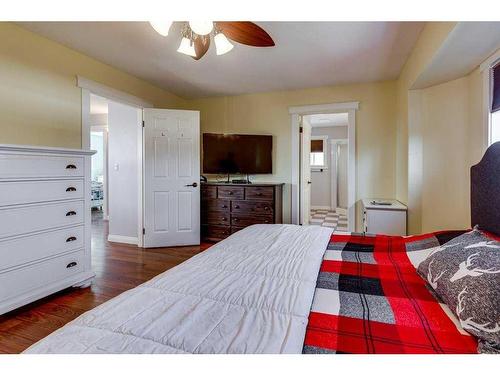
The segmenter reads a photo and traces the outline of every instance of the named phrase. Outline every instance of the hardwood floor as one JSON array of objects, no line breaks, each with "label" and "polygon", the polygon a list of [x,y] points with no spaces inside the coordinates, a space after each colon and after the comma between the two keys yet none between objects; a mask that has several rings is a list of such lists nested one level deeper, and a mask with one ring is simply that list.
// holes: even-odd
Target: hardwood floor
[{"label": "hardwood floor", "polygon": [[134,246],[107,242],[108,223],[102,220],[102,213],[94,212],[92,216],[92,265],[96,277],[91,287],[83,289],[67,289],[25,306],[0,316],[0,353],[18,353],[83,313],[127,290],[132,288],[177,265],[209,247],[210,243],[199,246],[145,249]]}]

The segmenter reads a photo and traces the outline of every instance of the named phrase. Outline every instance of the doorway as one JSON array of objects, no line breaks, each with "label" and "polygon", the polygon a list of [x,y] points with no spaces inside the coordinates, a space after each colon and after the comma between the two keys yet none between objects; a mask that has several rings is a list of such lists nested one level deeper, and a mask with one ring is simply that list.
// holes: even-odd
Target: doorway
[{"label": "doorway", "polygon": [[[82,89],[82,149],[90,149],[93,134],[95,145],[99,149],[101,140],[98,130],[103,132],[102,158],[93,163],[96,183],[102,181],[102,192],[96,192],[95,207],[95,219],[104,221],[107,234],[107,241],[136,245],[140,247],[162,247],[200,245],[200,239],[200,131],[199,111],[156,109],[151,104],[139,98],[77,76],[77,85]],[[107,107],[102,112],[106,125],[94,130],[91,126],[98,102],[105,103]],[[100,171],[98,162],[107,165],[107,172]],[[107,164],[102,160],[107,157]]]},{"label": "doorway", "polygon": [[107,241],[141,246],[142,215],[140,211],[141,191],[141,183],[138,177],[142,172],[142,109],[137,107],[113,101],[106,97],[90,94],[90,148],[97,151],[92,157],[91,170],[92,181],[91,185],[92,199],[91,210],[93,227],[104,226],[108,229],[99,232],[107,232]]},{"label": "doorway", "polygon": [[332,228],[337,231],[355,231],[356,226],[355,203],[356,180],[355,145],[355,113],[359,106],[357,102],[295,107],[290,108],[292,131],[292,222],[301,225],[320,225]]}]

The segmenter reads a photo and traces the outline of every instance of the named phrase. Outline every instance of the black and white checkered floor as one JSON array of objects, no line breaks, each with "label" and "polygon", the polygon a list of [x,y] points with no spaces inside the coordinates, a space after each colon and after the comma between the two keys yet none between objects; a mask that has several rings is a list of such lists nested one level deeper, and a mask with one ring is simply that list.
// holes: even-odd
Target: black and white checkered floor
[{"label": "black and white checkered floor", "polygon": [[334,231],[348,231],[348,226],[347,217],[345,211],[341,209],[337,209],[337,211],[316,209],[311,209],[310,225],[319,225],[334,228]]}]

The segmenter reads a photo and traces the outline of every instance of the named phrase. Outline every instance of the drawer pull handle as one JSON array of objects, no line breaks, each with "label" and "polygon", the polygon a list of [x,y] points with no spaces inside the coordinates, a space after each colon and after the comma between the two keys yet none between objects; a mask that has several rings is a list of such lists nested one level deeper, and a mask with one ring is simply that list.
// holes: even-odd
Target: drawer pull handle
[{"label": "drawer pull handle", "polygon": [[72,216],[76,215],[76,212],[74,211],[70,211],[66,213],[66,216]]},{"label": "drawer pull handle", "polygon": [[234,192],[230,191],[229,190],[228,195],[233,195],[233,193]]},{"label": "drawer pull handle", "polygon": [[66,242],[71,242],[76,240],[77,238],[73,236],[68,238],[67,237]]},{"label": "drawer pull handle", "polygon": [[259,192],[255,195],[260,196],[262,196],[262,194],[263,193]]},{"label": "drawer pull handle", "polygon": [[67,264],[66,268],[71,268],[76,266],[77,264],[77,262],[69,262],[71,263]]},{"label": "drawer pull handle", "polygon": [[221,221],[222,220],[223,221],[227,221],[227,218],[226,217],[222,217]]},{"label": "drawer pull handle", "polygon": [[265,210],[269,210],[269,206],[265,206],[264,209]]},{"label": "drawer pull handle", "polygon": [[237,222],[240,220],[238,218],[234,218],[234,221]]},{"label": "drawer pull handle", "polygon": [[73,192],[77,190],[75,187],[68,187],[66,190],[66,192]]},{"label": "drawer pull handle", "polygon": [[73,164],[68,164],[66,167],[66,169],[77,169],[77,167]]},{"label": "drawer pull handle", "polygon": [[222,208],[227,208],[227,205],[223,205]]},{"label": "drawer pull handle", "polygon": [[236,206],[233,208],[238,209],[241,207],[239,205],[234,205]]}]

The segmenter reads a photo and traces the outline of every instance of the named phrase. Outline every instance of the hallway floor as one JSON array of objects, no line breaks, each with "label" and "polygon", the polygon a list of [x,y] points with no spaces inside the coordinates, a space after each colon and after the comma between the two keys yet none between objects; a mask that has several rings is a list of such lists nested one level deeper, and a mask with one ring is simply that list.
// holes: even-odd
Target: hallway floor
[{"label": "hallway floor", "polygon": [[348,231],[348,224],[347,217],[345,209],[337,208],[337,210],[331,210],[311,209],[310,221],[310,225],[317,225],[334,228],[334,231],[340,231],[344,232]]}]

